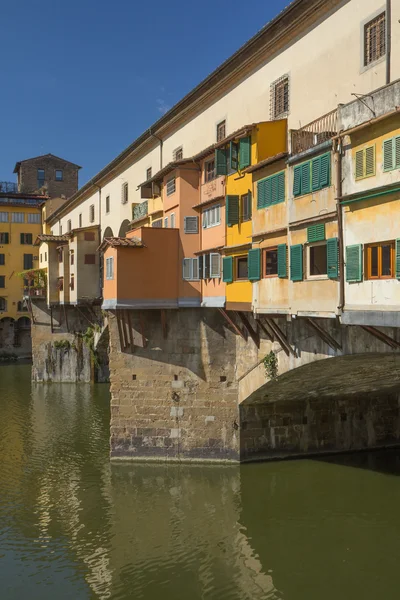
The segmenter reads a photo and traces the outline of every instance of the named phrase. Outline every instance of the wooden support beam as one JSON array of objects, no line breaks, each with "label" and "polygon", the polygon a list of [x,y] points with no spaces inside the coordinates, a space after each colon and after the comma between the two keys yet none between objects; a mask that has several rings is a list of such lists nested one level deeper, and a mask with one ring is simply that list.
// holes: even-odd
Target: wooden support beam
[{"label": "wooden support beam", "polygon": [[234,330],[237,334],[241,336],[243,339],[247,341],[246,338],[245,334],[243,332],[230,317],[227,311],[221,308],[218,308],[219,311],[223,316],[228,323]]},{"label": "wooden support beam", "polygon": [[374,327],[370,326],[361,326],[361,330],[362,329],[366,331],[379,340],[394,349],[399,349],[400,347],[400,343],[395,340],[386,334],[382,332]]},{"label": "wooden support beam", "polygon": [[327,332],[317,323],[315,319],[309,318],[305,318],[306,322],[314,329],[322,340],[334,350],[342,350],[342,346]]},{"label": "wooden support beam", "polygon": [[53,318],[53,308],[51,304],[50,306],[50,317],[51,331],[52,335],[54,333]]},{"label": "wooden support beam", "polygon": [[76,307],[76,308],[78,311],[83,317],[83,318],[87,320],[90,325],[94,328],[95,328],[95,324],[88,318],[80,308],[77,304]]},{"label": "wooden support beam", "polygon": [[258,325],[264,333],[269,341],[274,342],[274,337],[273,332],[272,332],[268,329],[267,328],[266,324],[262,323],[263,322],[259,319],[257,319],[257,323]]},{"label": "wooden support beam", "polygon": [[59,327],[61,327],[62,323],[62,306],[60,303],[59,308]]},{"label": "wooden support beam", "polygon": [[121,321],[120,312],[119,310],[116,310],[116,314],[117,322],[119,337],[120,342],[121,352],[124,352],[125,350],[125,342],[123,334]]},{"label": "wooden support beam", "polygon": [[130,313],[129,309],[125,311],[126,314],[128,330],[129,340],[130,347],[131,353],[134,353],[135,349],[134,343],[132,326]]},{"label": "wooden support beam", "polygon": [[144,321],[143,314],[144,313],[140,312],[139,317],[140,325],[142,340],[143,348],[146,348],[147,344],[147,343],[144,330]]},{"label": "wooden support beam", "polygon": [[288,356],[291,354],[297,359],[297,353],[291,346],[286,336],[276,323],[271,319],[266,318],[265,316],[265,320],[268,326],[272,329],[282,348]]},{"label": "wooden support beam", "polygon": [[260,337],[258,331],[254,331],[245,313],[239,311],[236,313],[246,329],[251,338],[257,347],[258,349],[260,345]]},{"label": "wooden support beam", "polygon": [[68,333],[69,331],[69,325],[67,315],[67,311],[65,303],[63,306],[64,312],[64,317],[66,325],[67,331]]},{"label": "wooden support beam", "polygon": [[161,309],[161,321],[163,333],[163,338],[166,339],[167,339],[167,326],[166,311],[163,309]]}]

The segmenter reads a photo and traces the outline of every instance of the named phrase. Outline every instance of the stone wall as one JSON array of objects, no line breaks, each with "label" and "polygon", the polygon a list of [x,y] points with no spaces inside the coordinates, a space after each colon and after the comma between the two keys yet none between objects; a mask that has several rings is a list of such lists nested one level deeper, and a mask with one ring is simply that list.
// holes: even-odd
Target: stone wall
[{"label": "stone wall", "polygon": [[8,356],[13,355],[23,358],[30,358],[32,351],[31,331],[29,319],[28,317],[22,317],[16,320],[7,317],[0,320],[0,359]]},{"label": "stone wall", "polygon": [[238,391],[236,379],[236,335],[225,327],[225,323],[219,312],[213,309],[165,310],[165,329],[161,321],[161,311],[128,311],[119,311],[130,322],[135,344],[134,353],[121,352],[116,313],[109,314],[110,343],[111,425],[111,457],[130,458],[217,460],[235,460],[239,459],[238,404]]},{"label": "stone wall", "polygon": [[[33,192],[38,190],[38,180],[37,173],[38,169],[44,169],[45,173],[45,185],[48,195],[52,197],[59,197],[63,195],[70,198],[78,189],[78,166],[62,159],[51,155],[47,155],[38,157],[21,162],[19,177],[19,188],[21,192]],[[55,169],[59,169],[63,171],[63,181],[55,181]]]}]

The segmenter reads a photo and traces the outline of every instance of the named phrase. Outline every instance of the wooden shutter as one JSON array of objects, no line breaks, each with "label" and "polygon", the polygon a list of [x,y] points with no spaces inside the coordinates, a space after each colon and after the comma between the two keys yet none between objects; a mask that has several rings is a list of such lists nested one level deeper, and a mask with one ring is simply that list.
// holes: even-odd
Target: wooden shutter
[{"label": "wooden shutter", "polygon": [[338,238],[331,238],[327,240],[327,274],[330,279],[336,279],[339,274],[338,247]]},{"label": "wooden shutter", "polygon": [[33,238],[31,233],[28,233],[27,236],[27,244],[32,245],[33,241]]},{"label": "wooden shutter", "polygon": [[225,149],[218,148],[215,152],[215,164],[216,174],[217,176],[222,175],[226,175],[227,173],[227,154]]},{"label": "wooden shutter", "polygon": [[295,166],[294,169],[293,189],[293,193],[295,197],[301,195],[301,177],[302,171],[301,166]]},{"label": "wooden shutter", "polygon": [[355,157],[355,177],[356,179],[360,179],[364,177],[364,150],[360,150],[356,152]]},{"label": "wooden shutter", "polygon": [[257,249],[253,249],[249,250],[248,255],[248,277],[250,281],[258,281],[261,276],[261,251],[258,247]]},{"label": "wooden shutter", "polygon": [[24,266],[24,270],[28,270],[33,268],[33,255],[31,254],[24,254],[23,262]]},{"label": "wooden shutter", "polygon": [[287,276],[287,245],[285,244],[280,244],[277,246],[278,260],[278,277],[281,278],[286,278]]},{"label": "wooden shutter", "polygon": [[326,187],[330,185],[330,181],[331,159],[331,153],[326,153],[320,157],[320,188]]},{"label": "wooden shutter", "polygon": [[278,193],[278,183],[277,178],[276,176],[272,176],[270,177],[271,191],[271,204],[275,204],[277,203]]},{"label": "wooden shutter", "polygon": [[257,183],[257,207],[258,209],[265,208],[266,206],[266,180],[262,180]]},{"label": "wooden shutter", "polygon": [[221,269],[220,267],[221,263],[220,258],[220,254],[216,253],[211,253],[210,256],[210,278],[220,278],[221,274]]},{"label": "wooden shutter", "polygon": [[190,234],[194,234],[198,233],[198,217],[196,216],[188,216],[184,217],[184,233]]},{"label": "wooden shutter", "polygon": [[383,143],[383,170],[385,171],[389,171],[393,169],[394,167],[393,143],[393,142],[393,138],[386,140]]},{"label": "wooden shutter", "polygon": [[400,280],[400,239],[396,239],[395,242],[395,277]]},{"label": "wooden shutter", "polygon": [[277,201],[278,203],[286,201],[285,200],[285,172],[282,172],[276,175],[278,182],[278,197]]},{"label": "wooden shutter", "polygon": [[301,192],[302,194],[306,194],[310,192],[311,190],[310,179],[311,175],[310,170],[310,162],[306,162],[301,165]]},{"label": "wooden shutter", "polygon": [[237,171],[238,169],[238,144],[232,141],[230,143],[230,166],[233,171]]},{"label": "wooden shutter", "polygon": [[224,257],[223,260],[223,281],[226,283],[231,283],[233,280],[233,257],[229,256],[231,257]]},{"label": "wooden shutter", "polygon": [[400,169],[400,136],[396,136],[394,139],[394,151],[395,163],[395,167],[396,169]]},{"label": "wooden shutter", "polygon": [[239,196],[234,195],[226,196],[226,222],[228,227],[232,227],[234,225],[239,223]]},{"label": "wooden shutter", "polygon": [[271,178],[267,178],[265,181],[265,195],[266,201],[265,206],[267,207],[271,205],[272,203],[272,182]]},{"label": "wooden shutter", "polygon": [[25,244],[25,235],[24,233],[20,233],[20,244],[23,245]]},{"label": "wooden shutter", "polygon": [[246,137],[239,140],[239,169],[241,170],[251,165],[251,137]]},{"label": "wooden shutter", "polygon": [[297,245],[291,246],[290,251],[290,279],[293,281],[302,281],[303,277],[303,247],[302,243]]},{"label": "wooden shutter", "polygon": [[325,240],[325,223],[317,223],[317,224],[309,226],[307,229],[307,242],[312,243]]},{"label": "wooden shutter", "polygon": [[5,254],[0,254],[0,265],[3,266],[5,265]]},{"label": "wooden shutter", "polygon": [[346,246],[346,281],[351,282],[357,282],[361,281],[362,277],[362,246],[360,244],[356,245]]},{"label": "wooden shutter", "polygon": [[321,157],[317,157],[312,160],[312,165],[311,167],[312,171],[311,175],[312,189],[314,191],[319,190],[321,186],[320,182],[321,170]]},{"label": "wooden shutter", "polygon": [[371,176],[375,174],[375,145],[368,147],[365,150],[365,177]]}]

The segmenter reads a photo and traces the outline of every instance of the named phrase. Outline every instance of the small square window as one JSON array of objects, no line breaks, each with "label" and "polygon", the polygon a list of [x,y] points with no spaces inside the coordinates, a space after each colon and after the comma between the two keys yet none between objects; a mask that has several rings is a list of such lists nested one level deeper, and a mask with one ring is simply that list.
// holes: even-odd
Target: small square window
[{"label": "small square window", "polygon": [[216,134],[217,142],[219,142],[226,138],[226,121],[224,120],[217,124],[216,130]]},{"label": "small square window", "polygon": [[110,211],[110,196],[106,196],[105,207],[105,212],[108,214]]},{"label": "small square window", "polygon": [[309,268],[308,275],[310,278],[315,277],[320,277],[327,276],[327,247],[326,242],[319,244],[311,245],[308,247],[309,259]]},{"label": "small square window", "polygon": [[56,169],[55,172],[55,180],[58,181],[63,181],[63,171],[59,169]]},{"label": "small square window", "polygon": [[289,78],[287,74],[271,84],[271,120],[285,117],[289,112]]},{"label": "small square window", "polygon": [[270,277],[278,275],[278,253],[277,246],[273,248],[269,248],[264,251],[264,277]]},{"label": "small square window", "polygon": [[236,279],[239,280],[248,280],[248,259],[247,255],[242,257],[238,257],[236,260]]},{"label": "small square window", "polygon": [[364,25],[364,66],[368,66],[378,60],[386,54],[386,13],[384,12]]},{"label": "small square window", "polygon": [[95,254],[85,254],[84,257],[84,264],[87,265],[91,265],[95,264]]},{"label": "small square window", "polygon": [[146,179],[147,181],[151,179],[152,177],[152,169],[151,167],[146,170]]},{"label": "small square window", "polygon": [[175,177],[174,177],[167,181],[166,188],[166,195],[168,196],[173,194],[176,190],[176,182]]},{"label": "small square window", "polygon": [[173,151],[173,160],[175,161],[179,161],[183,159],[183,148],[184,147],[180,146]]}]

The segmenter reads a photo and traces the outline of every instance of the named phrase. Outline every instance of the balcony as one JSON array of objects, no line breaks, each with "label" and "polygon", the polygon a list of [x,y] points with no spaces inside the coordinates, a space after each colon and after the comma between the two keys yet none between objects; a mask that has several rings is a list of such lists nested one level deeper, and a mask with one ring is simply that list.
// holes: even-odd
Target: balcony
[{"label": "balcony", "polygon": [[292,155],[298,154],[329,140],[337,134],[338,124],[337,111],[336,109],[299,129],[291,131],[291,151]]},{"label": "balcony", "polygon": [[14,194],[19,192],[17,183],[11,182],[0,181],[0,193],[10,193]]}]

